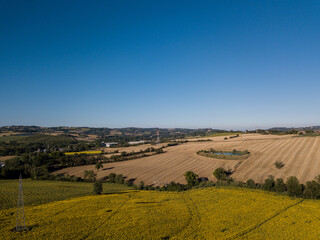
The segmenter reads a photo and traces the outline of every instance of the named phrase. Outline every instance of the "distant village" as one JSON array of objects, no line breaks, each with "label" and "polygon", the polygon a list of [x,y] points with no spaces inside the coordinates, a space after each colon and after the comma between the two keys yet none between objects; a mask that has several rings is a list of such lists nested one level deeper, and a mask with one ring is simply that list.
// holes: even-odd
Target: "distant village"
[{"label": "distant village", "polygon": [[[119,144],[118,142],[102,142],[101,145],[103,147],[108,147],[108,148]],[[146,142],[143,140],[139,140],[141,141],[129,141],[128,144],[131,145],[138,145],[143,144]]]}]

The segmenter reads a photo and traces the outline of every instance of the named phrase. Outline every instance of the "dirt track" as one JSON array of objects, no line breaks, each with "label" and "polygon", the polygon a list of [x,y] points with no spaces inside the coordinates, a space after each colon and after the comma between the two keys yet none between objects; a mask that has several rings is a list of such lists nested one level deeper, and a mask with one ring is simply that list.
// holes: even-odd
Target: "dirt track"
[{"label": "dirt track", "polygon": [[[206,142],[193,142],[167,148],[165,148],[166,153],[149,157],[121,162],[109,163],[105,163],[103,169],[98,172],[98,178],[104,177],[112,172],[121,173],[129,178],[137,178],[136,183],[142,180],[147,184],[153,184],[155,179],[160,185],[173,181],[185,183],[183,174],[188,170],[192,170],[200,176],[208,177],[210,179],[214,179],[212,174],[215,169],[222,166],[226,169],[234,169],[240,161],[236,160],[223,160],[204,157],[197,155],[196,152],[203,149],[207,149],[212,147],[219,150],[250,150],[251,156],[240,164],[232,176],[234,179],[245,181],[251,178],[259,183],[269,175],[286,179],[288,177],[292,175],[298,177],[301,182],[311,180],[320,173],[320,137],[294,137],[291,135],[280,136],[270,135],[248,134],[232,139],[224,140],[224,136],[211,138],[214,141]],[[88,165],[63,169],[54,173],[58,175],[62,173],[79,176],[83,176],[83,170],[95,170],[95,165]],[[277,169],[273,163],[277,161],[282,161],[285,165],[282,169]]]}]

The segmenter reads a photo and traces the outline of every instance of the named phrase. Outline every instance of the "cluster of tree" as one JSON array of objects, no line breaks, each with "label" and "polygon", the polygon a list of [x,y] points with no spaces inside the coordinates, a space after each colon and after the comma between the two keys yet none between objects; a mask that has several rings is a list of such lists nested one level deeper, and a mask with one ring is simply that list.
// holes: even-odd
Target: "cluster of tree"
[{"label": "cluster of tree", "polygon": [[108,181],[112,183],[124,184],[125,182],[125,178],[122,174],[110,173],[108,176]]},{"label": "cluster of tree", "polygon": [[236,182],[230,176],[230,172],[222,168],[218,168],[212,173],[217,180],[217,182],[208,181],[208,178],[199,178],[198,175],[191,171],[188,171],[184,174],[187,184],[183,184],[172,182],[161,187],[144,186],[143,190],[144,189],[152,190],[175,191],[182,191],[197,187],[204,187],[226,185],[224,184],[230,185],[250,188],[259,189],[281,193],[286,194],[290,196],[316,199],[320,199],[320,175],[315,178],[314,180],[306,182],[305,185],[300,183],[298,179],[294,176],[288,177],[286,181],[280,178],[274,179],[274,177],[270,175],[262,184],[255,183],[253,179],[249,179],[246,183],[240,181]]},{"label": "cluster of tree", "polygon": [[49,176],[49,172],[55,170],[60,169],[66,167],[76,166],[89,165],[95,164],[99,162],[112,162],[129,160],[149,156],[145,153],[159,154],[164,152],[162,147],[160,148],[151,148],[144,149],[139,152],[123,152],[119,155],[113,155],[109,158],[104,156],[100,154],[94,156],[83,153],[83,154],[66,155],[62,152],[58,151],[50,152],[38,152],[24,153],[17,157],[6,161],[5,165],[1,168],[0,177],[5,179],[12,178],[18,178],[21,172],[24,177],[30,177],[36,179],[47,179]]},{"label": "cluster of tree", "polygon": [[38,143],[35,139],[35,142],[22,141],[18,141],[0,142],[0,156],[18,156],[25,153],[42,152],[50,153],[59,150],[63,150],[68,152],[89,150],[95,147],[95,144],[83,142],[74,141],[67,138],[69,140],[63,140],[55,141],[57,140],[52,141],[47,139],[49,141],[41,141],[40,139]]},{"label": "cluster of tree", "polygon": [[230,171],[227,171],[222,168],[219,168],[215,170],[213,174],[216,178],[218,180],[218,184],[224,183],[222,182],[233,183],[237,186],[252,188],[257,189],[261,189],[266,191],[270,191],[287,194],[290,196],[308,198],[316,199],[320,199],[320,175],[315,178],[314,180],[306,182],[306,184],[301,184],[298,179],[294,176],[288,177],[285,182],[282,178],[275,179],[271,174],[262,184],[258,183],[255,183],[253,179],[249,179],[246,183],[240,181],[236,182],[230,177]]},{"label": "cluster of tree", "polygon": [[190,142],[202,142],[213,141],[210,139],[201,139],[197,140],[180,140],[176,141],[176,140],[171,141],[168,143],[167,144],[165,147],[177,146],[177,145]]},{"label": "cluster of tree", "polygon": [[268,134],[282,135],[289,134],[298,134],[299,132],[299,130],[298,129],[282,128],[272,128],[267,130],[259,129],[251,131],[246,130],[246,133],[257,133],[265,135]]},{"label": "cluster of tree", "polygon": [[[200,177],[192,171],[188,171],[184,174],[187,184],[176,183],[173,181],[168,184],[161,186],[146,185],[143,181],[136,185],[134,183],[134,179],[127,180],[122,174],[110,173],[105,180],[112,183],[125,184],[129,186],[132,186],[139,190],[148,190],[171,191],[184,191],[193,188],[227,185],[231,185],[241,187],[245,187],[253,189],[258,189],[280,193],[295,197],[299,197],[316,199],[320,199],[320,175],[315,178],[314,180],[306,182],[306,184],[300,184],[299,180],[295,176],[291,176],[285,181],[280,178],[275,179],[271,174],[263,183],[255,183],[253,179],[249,179],[244,183],[240,181],[234,181],[230,176],[231,172],[222,168],[218,168],[213,172],[213,176],[218,180],[215,182],[209,181],[208,178]],[[94,182],[94,192],[99,195],[102,191],[102,180],[97,181],[96,174],[93,170],[85,170],[83,179],[73,176],[57,176],[51,175],[46,179],[53,180],[78,181]],[[98,170],[103,167],[101,163],[97,163],[96,168]]]},{"label": "cluster of tree", "polygon": [[13,141],[9,141],[11,142],[0,142],[0,156],[15,156],[20,155],[24,153],[27,153],[36,151],[39,149],[43,148],[43,145],[38,143],[34,143],[30,144],[26,143],[20,143]]},{"label": "cluster of tree", "polygon": [[290,176],[286,181],[286,182],[281,178],[274,179],[274,178],[271,174],[262,184],[259,183],[255,183],[253,179],[249,179],[245,184],[241,183],[238,183],[244,187],[259,189],[261,189],[267,191],[271,191],[281,193],[286,193],[290,196],[298,197],[302,197],[304,196],[304,192],[305,186],[302,184],[300,184],[298,179],[294,176]]},{"label": "cluster of tree", "polygon": [[86,154],[82,154],[66,155],[64,153],[57,151],[49,153],[38,152],[26,153],[20,156],[6,161],[4,167],[1,168],[0,178],[18,178],[21,173],[25,177],[31,177],[35,179],[44,178],[48,177],[48,173],[51,171],[66,167],[75,166],[94,164],[99,161],[106,159],[102,155],[92,156]]}]

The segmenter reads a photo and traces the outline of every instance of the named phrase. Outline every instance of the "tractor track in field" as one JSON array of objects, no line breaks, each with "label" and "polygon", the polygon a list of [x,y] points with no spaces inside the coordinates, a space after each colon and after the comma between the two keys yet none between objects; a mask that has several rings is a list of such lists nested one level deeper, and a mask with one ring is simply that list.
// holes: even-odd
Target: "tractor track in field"
[{"label": "tractor track in field", "polygon": [[64,209],[59,211],[52,215],[54,215],[55,216],[60,214],[66,211],[67,210],[71,209],[80,204],[84,202],[85,201],[87,200],[81,200],[83,201],[78,201],[78,202],[69,207],[64,208]]},{"label": "tractor track in field", "polygon": [[[180,193],[180,196],[183,201],[185,204],[188,210],[188,212],[190,216],[188,220],[185,225],[182,226],[179,230],[169,237],[170,239],[176,237],[180,234],[186,231],[193,225],[190,224],[194,221],[200,222],[201,216],[199,213],[197,205],[194,202],[190,196],[186,196],[186,194],[184,193]],[[192,235],[199,230],[193,228],[189,235]],[[189,200],[189,204],[188,202]]]},{"label": "tractor track in field", "polygon": [[102,226],[115,215],[119,212],[122,207],[130,200],[131,200],[131,194],[129,194],[128,197],[128,199],[121,203],[121,205],[114,211],[98,226],[90,233],[85,236],[84,235],[81,239],[80,237],[81,240],[87,239],[92,235],[97,232],[100,228]]},{"label": "tractor track in field", "polygon": [[252,227],[234,235],[234,236],[225,239],[229,240],[238,239],[240,237],[244,236],[260,227],[264,224],[270,221],[282,213],[293,207],[297,206],[298,205],[304,201],[304,199],[301,200],[279,211],[272,216],[268,218],[262,222]]}]

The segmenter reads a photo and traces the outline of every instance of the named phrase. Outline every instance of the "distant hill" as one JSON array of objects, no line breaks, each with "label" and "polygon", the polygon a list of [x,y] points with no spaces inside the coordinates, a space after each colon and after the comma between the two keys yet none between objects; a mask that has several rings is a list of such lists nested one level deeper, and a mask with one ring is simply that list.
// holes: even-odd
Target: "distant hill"
[{"label": "distant hill", "polygon": [[222,130],[218,129],[206,128],[193,129],[181,128],[138,128],[134,127],[120,128],[103,128],[81,127],[50,127],[28,126],[6,126],[4,127],[0,127],[0,133],[4,133],[8,132],[8,136],[11,133],[31,133],[62,134],[73,135],[79,137],[85,137],[91,135],[95,135],[100,138],[106,139],[110,141],[114,141],[120,138],[126,141],[142,140],[151,140],[157,137],[158,130],[161,138],[175,138],[176,139],[193,136],[208,136],[217,133],[223,133],[228,132],[233,133],[233,131]]},{"label": "distant hill", "polygon": [[292,130],[303,131],[309,130],[314,131],[320,131],[320,126],[310,126],[308,127],[298,127],[294,128],[282,127],[276,127],[268,129],[268,131],[272,131],[287,132]]}]

